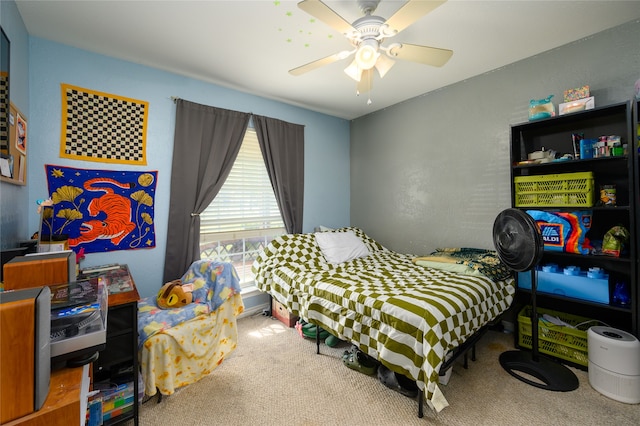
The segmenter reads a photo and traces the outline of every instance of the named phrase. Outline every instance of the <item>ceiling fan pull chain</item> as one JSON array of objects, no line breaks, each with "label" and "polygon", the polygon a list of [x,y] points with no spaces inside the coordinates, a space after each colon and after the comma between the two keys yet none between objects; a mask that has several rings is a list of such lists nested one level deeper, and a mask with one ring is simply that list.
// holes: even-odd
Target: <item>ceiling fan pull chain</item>
[{"label": "ceiling fan pull chain", "polygon": [[367,105],[368,106],[372,104],[371,96],[373,91],[373,87],[372,82],[374,73],[372,69],[371,71],[367,73],[369,90],[368,92],[368,96]]}]

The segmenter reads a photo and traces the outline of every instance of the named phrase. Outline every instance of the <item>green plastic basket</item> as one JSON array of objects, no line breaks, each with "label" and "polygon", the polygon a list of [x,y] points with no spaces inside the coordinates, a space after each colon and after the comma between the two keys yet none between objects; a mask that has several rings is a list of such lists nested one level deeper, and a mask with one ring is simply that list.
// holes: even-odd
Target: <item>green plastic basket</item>
[{"label": "green plastic basket", "polygon": [[514,178],[515,194],[515,207],[533,207],[537,206],[560,207],[592,207],[594,204],[594,180],[592,172],[579,172],[577,173],[571,173],[529,176],[518,176]]},{"label": "green plastic basket", "polygon": [[[588,347],[587,332],[588,331],[549,323],[541,319],[538,322],[538,346],[539,352],[587,367],[588,365]],[[519,332],[518,341],[521,347],[532,348],[531,306],[525,306],[520,312],[518,316],[518,328]],[[567,323],[573,326],[585,323],[585,329],[590,326],[591,319],[546,309],[538,308],[538,316],[541,318],[543,314],[548,314],[554,316]]]}]

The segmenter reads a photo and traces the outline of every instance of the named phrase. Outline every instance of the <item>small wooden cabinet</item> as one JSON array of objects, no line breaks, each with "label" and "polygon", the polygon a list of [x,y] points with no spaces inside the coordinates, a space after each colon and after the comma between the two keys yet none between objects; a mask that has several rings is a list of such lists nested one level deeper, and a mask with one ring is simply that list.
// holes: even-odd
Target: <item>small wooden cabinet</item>
[{"label": "small wooden cabinet", "polygon": [[111,384],[122,384],[133,383],[133,402],[131,408],[117,412],[103,424],[108,425],[120,424],[132,419],[135,425],[138,425],[138,383],[139,369],[137,351],[138,338],[137,331],[137,305],[139,297],[134,281],[130,274],[127,265],[116,265],[105,271],[83,271],[83,275],[88,276],[99,275],[109,290],[108,305],[106,348],[100,352],[98,360],[93,363],[93,379],[94,389]]}]

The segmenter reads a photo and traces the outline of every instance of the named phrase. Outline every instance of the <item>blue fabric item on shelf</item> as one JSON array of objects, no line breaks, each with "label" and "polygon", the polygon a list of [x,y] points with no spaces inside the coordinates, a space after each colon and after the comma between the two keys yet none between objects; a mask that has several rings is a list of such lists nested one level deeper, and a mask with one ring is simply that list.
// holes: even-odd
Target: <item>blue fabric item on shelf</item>
[{"label": "blue fabric item on shelf", "polygon": [[540,228],[544,242],[544,249],[550,251],[557,251],[580,254],[588,254],[592,248],[590,243],[586,236],[591,227],[592,215],[591,211],[561,212],[553,212],[534,210],[527,210],[527,212],[536,222]]}]

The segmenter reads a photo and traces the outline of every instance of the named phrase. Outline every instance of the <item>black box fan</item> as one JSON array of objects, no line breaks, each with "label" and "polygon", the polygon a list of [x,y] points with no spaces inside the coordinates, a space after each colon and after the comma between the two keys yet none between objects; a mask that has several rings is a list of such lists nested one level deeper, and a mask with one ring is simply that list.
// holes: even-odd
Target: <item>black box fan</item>
[{"label": "black box fan", "polygon": [[494,245],[500,260],[512,270],[518,272],[531,271],[531,300],[532,348],[531,352],[515,350],[502,353],[499,358],[500,365],[511,375],[528,384],[545,390],[566,392],[577,389],[579,385],[576,375],[569,369],[563,365],[552,360],[539,355],[538,344],[538,318],[536,302],[536,266],[543,256],[544,242],[538,226],[534,219],[525,212],[514,208],[510,208],[500,212],[494,223],[493,230]]}]

